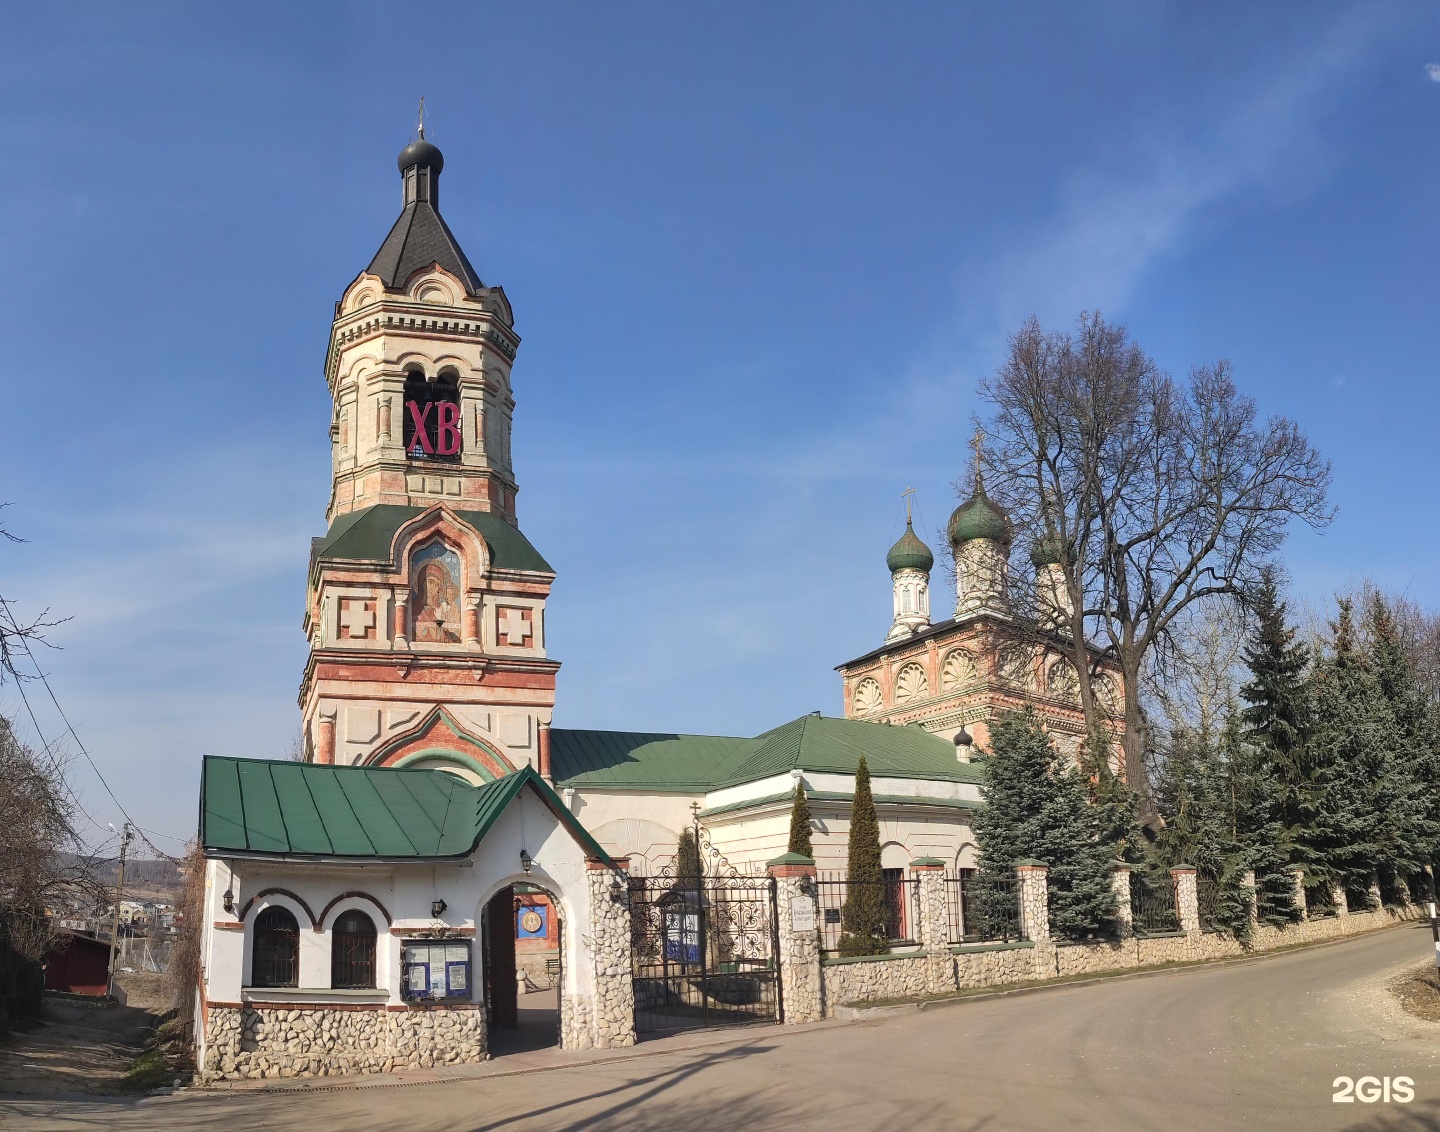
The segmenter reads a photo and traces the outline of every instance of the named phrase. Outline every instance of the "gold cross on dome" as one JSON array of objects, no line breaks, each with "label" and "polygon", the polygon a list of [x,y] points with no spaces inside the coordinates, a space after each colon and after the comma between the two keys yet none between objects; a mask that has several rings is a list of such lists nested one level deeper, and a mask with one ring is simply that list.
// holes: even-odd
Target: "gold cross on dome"
[{"label": "gold cross on dome", "polygon": [[418,120],[418,133],[419,139],[423,141],[425,137],[425,99],[423,95],[419,99]]},{"label": "gold cross on dome", "polygon": [[905,501],[907,520],[907,526],[911,524],[912,518],[912,500],[916,492],[912,487],[908,487],[902,493],[902,497]]},{"label": "gold cross on dome", "polygon": [[984,433],[982,428],[977,427],[970,445],[973,453],[973,473],[976,493],[983,491],[983,480],[982,476],[984,456],[983,448],[984,442]]}]

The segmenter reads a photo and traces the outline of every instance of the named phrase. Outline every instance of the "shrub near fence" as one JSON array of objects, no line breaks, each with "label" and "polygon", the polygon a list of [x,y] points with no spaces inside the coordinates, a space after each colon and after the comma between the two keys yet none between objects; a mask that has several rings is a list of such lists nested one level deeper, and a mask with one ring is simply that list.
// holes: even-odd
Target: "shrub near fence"
[{"label": "shrub near fence", "polygon": [[[919,934],[919,911],[917,882],[913,878],[887,877],[875,887],[883,888],[887,938],[893,944],[903,945],[915,942]],[[842,930],[842,910],[848,893],[857,885],[841,873],[821,873],[816,880],[820,919],[821,949],[827,952],[837,951]]]},{"label": "shrub near fence", "polygon": [[1220,919],[1219,883],[1217,879],[1201,873],[1196,876],[1197,910],[1201,931],[1218,931],[1225,930],[1225,926]]},{"label": "shrub near fence", "polygon": [[1018,941],[1021,937],[1018,879],[1013,876],[995,877],[964,869],[960,876],[946,876],[947,914],[947,939],[950,944]]}]

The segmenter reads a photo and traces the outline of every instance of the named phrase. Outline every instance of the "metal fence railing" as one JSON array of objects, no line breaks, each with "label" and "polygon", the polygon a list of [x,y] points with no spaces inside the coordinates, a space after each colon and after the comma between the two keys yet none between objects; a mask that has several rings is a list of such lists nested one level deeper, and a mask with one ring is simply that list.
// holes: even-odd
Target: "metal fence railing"
[{"label": "metal fence railing", "polygon": [[1131,874],[1131,901],[1132,927],[1136,935],[1151,935],[1178,932],[1181,927],[1176,905],[1175,883],[1169,877],[1149,879],[1142,872],[1136,871]]},{"label": "metal fence railing", "polygon": [[1306,917],[1312,919],[1333,917],[1338,914],[1335,906],[1333,889],[1327,884],[1304,887]]},{"label": "metal fence railing", "polygon": [[950,944],[1017,941],[1021,939],[1021,927],[1018,880],[1014,876],[992,877],[971,869],[961,869],[959,875],[946,876],[947,918],[947,939]]},{"label": "metal fence railing", "polygon": [[1220,918],[1219,883],[1216,878],[1199,873],[1196,878],[1197,910],[1201,931],[1219,931],[1224,929]]},{"label": "metal fence railing", "polygon": [[[881,882],[865,882],[877,891],[883,910],[885,934],[891,944],[908,944],[917,941],[920,931],[917,881],[903,876],[903,870],[884,870],[887,874]],[[821,950],[829,952],[838,951],[843,928],[843,909],[846,901],[862,883],[850,881],[844,873],[821,873],[816,880],[820,913]]]}]

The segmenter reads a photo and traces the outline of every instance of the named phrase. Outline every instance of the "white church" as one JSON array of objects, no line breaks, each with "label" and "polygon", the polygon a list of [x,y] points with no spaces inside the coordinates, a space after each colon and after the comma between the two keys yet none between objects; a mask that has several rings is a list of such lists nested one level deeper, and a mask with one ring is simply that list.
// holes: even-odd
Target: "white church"
[{"label": "white church", "polygon": [[[628,1044],[649,1001],[641,964],[688,962],[687,924],[718,914],[719,896],[695,894],[686,913],[667,880],[682,830],[696,830],[707,875],[733,878],[747,942],[728,949],[696,1009],[704,1019],[742,1008],[747,1018],[783,1009],[737,988],[738,971],[763,972],[773,957],[765,865],[784,856],[795,784],[807,793],[818,870],[843,870],[856,765],[863,755],[872,775],[886,875],[903,881],[917,861],[958,872],[975,864],[969,818],[982,801],[970,746],[985,743],[994,713],[1032,703],[1062,748],[1077,745],[1085,730],[1065,641],[1016,630],[1005,603],[1014,532],[979,480],[948,522],[958,579],[953,615],[931,621],[933,553],[909,527],[886,558],[893,579],[894,626],[878,646],[839,666],[843,716],[805,715],[749,737],[611,731],[554,727],[558,662],[547,653],[546,603],[555,572],[520,528],[510,442],[519,336],[504,289],[483,283],[440,214],[441,151],[422,136],[399,154],[403,209],[378,251],[337,301],[324,374],[333,398],[331,492],[325,534],[313,540],[303,626],[311,645],[300,688],[306,750],[303,763],[207,757],[203,771],[200,831],[207,863],[198,1056],[205,1077],[317,1075],[468,1062],[490,1056],[497,1030],[515,1025],[517,986],[554,991],[557,1041],[567,1049]],[[1119,701],[1119,673],[1100,673],[1100,697]],[[653,911],[661,944],[647,956],[643,920]],[[1038,547],[1028,557],[1043,581],[1055,560]]]}]

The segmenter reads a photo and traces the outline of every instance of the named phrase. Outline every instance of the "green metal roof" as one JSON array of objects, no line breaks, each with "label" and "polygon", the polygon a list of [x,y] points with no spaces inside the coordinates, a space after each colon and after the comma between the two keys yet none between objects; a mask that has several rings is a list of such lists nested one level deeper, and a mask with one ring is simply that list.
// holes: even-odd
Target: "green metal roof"
[{"label": "green metal roof", "polygon": [[560,785],[676,792],[691,792],[707,790],[716,780],[716,768],[746,749],[752,740],[734,737],[689,735],[672,733],[640,733],[552,728],[550,733],[552,778]]},{"label": "green metal roof", "polygon": [[807,772],[853,774],[863,754],[872,776],[935,779],[979,783],[979,768],[957,760],[953,744],[916,726],[896,726],[860,720],[807,715],[758,736],[748,757],[725,768],[726,776],[721,785],[739,784],[800,768]]},{"label": "green metal roof", "polygon": [[607,862],[611,860],[542,778],[529,766],[478,787],[444,771],[338,766],[205,756],[201,792],[201,843],[209,856],[254,855],[293,857],[423,859],[464,857],[473,851],[521,789],[530,786],[579,842],[588,856]]},{"label": "green metal roof", "polygon": [[[937,798],[915,795],[887,795],[873,795],[873,800],[879,805],[914,806],[931,806],[946,809],[972,811],[982,808],[983,803],[967,799]],[[793,790],[758,798],[742,800],[700,810],[698,816],[704,818],[741,811],[755,807],[793,801]],[[838,802],[849,803],[853,801],[853,792],[825,791],[810,790],[805,795],[810,802]]]},{"label": "green metal roof", "polygon": [[[401,525],[428,509],[416,506],[382,504],[337,516],[325,537],[316,544],[314,560],[331,559],[359,561],[389,561],[393,537]],[[553,569],[518,529],[493,512],[479,511],[455,511],[456,516],[479,533],[488,545],[494,567],[509,570],[554,573]]]},{"label": "green metal roof", "polygon": [[551,767],[557,785],[585,788],[696,792],[753,781],[802,767],[807,772],[853,774],[863,753],[873,775],[979,783],[978,767],[957,761],[952,744],[914,726],[899,727],[857,720],[806,715],[752,739],[667,733],[647,734],[551,728]]}]

